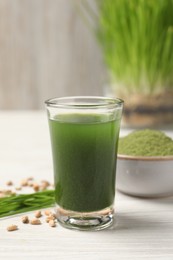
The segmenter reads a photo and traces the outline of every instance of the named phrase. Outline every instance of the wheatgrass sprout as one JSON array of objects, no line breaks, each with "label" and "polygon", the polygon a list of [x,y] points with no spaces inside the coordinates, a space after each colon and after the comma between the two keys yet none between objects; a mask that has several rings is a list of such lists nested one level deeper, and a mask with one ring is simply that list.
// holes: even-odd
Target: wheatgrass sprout
[{"label": "wheatgrass sprout", "polygon": [[27,194],[13,195],[9,197],[0,198],[0,218],[18,214],[31,211],[40,209],[44,208],[48,208],[53,206],[55,202],[54,197],[54,190],[45,190],[47,191],[38,192],[30,194]]},{"label": "wheatgrass sprout", "polygon": [[84,8],[89,15],[91,19],[95,21],[96,27],[93,27],[95,33],[102,49],[105,62],[107,66],[111,76],[112,83],[119,92],[120,93],[136,93],[153,94],[161,92],[164,90],[173,90],[173,0],[95,0],[97,7],[97,14],[92,8],[92,4],[86,0],[84,0],[83,3]]}]

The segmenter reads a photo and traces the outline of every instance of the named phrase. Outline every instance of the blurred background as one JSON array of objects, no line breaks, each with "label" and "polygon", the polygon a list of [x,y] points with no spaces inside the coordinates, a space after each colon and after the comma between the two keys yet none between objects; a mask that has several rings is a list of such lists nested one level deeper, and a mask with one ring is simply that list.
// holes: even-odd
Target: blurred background
[{"label": "blurred background", "polygon": [[54,97],[81,95],[104,95],[122,98],[125,102],[123,117],[124,125],[135,127],[149,127],[173,124],[173,0],[88,0],[0,0],[0,109],[44,109],[44,100]]},{"label": "blurred background", "polygon": [[81,17],[76,7],[76,0],[70,0],[66,1],[62,0],[0,0],[0,109],[40,109],[44,108],[44,100],[53,97],[57,97],[71,95],[102,95],[106,74],[104,67],[100,50],[95,39]]}]

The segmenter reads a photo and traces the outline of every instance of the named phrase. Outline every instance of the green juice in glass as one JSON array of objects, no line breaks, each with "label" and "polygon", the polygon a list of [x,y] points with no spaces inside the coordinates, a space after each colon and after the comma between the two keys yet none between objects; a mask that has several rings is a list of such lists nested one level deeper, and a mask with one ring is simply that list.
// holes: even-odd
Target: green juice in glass
[{"label": "green juice in glass", "polygon": [[54,116],[53,119],[49,119],[49,123],[52,147],[55,185],[55,198],[57,205],[66,210],[78,212],[91,212],[101,210],[111,206],[114,202],[115,190],[115,182],[116,160],[120,120],[107,120],[106,115],[98,114],[67,114]]}]

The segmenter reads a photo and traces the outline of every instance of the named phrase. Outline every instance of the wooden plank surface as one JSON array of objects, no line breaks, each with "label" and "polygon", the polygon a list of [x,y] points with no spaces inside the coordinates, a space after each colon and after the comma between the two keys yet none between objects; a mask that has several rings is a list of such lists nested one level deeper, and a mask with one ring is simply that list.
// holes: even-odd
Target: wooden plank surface
[{"label": "wooden plank surface", "polygon": [[[115,201],[116,217],[116,223],[112,229],[96,232],[83,232],[67,230],[58,225],[55,229],[51,228],[46,224],[38,226],[25,225],[21,223],[19,216],[0,220],[0,259],[6,260],[41,259],[72,259],[110,260],[119,260],[123,259],[138,260],[148,259],[155,260],[173,260],[173,197],[154,199],[141,199],[124,195],[117,192]],[[0,112],[1,129],[0,142],[0,188],[4,185],[7,180],[13,179],[17,185],[22,178],[33,176],[37,179],[53,179],[52,166],[47,120],[45,112],[26,112]],[[18,231],[10,233],[5,230],[8,224],[16,224],[20,227]],[[122,129],[121,134],[126,134],[127,130]],[[32,212],[29,216],[33,216]]]},{"label": "wooden plank surface", "polygon": [[101,95],[103,91],[104,79],[105,75],[102,61],[100,51],[91,32],[81,18],[75,7],[76,0],[14,0],[0,0],[0,109],[32,109],[43,108],[43,104],[44,100],[56,96],[79,95]]}]

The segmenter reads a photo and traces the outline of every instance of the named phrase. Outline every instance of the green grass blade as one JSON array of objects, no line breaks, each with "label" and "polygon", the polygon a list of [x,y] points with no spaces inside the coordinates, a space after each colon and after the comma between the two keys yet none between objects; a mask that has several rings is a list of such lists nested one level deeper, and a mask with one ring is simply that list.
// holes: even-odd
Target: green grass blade
[{"label": "green grass blade", "polygon": [[1,198],[0,201],[0,218],[27,212],[44,208],[52,207],[54,204],[55,203],[54,198],[54,190],[48,190],[46,191],[45,191],[29,194],[14,195],[9,197]]}]

